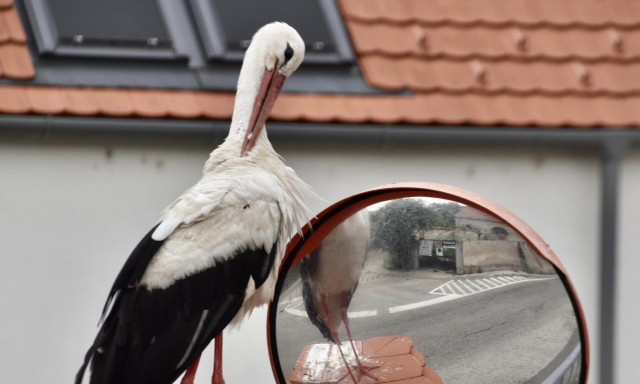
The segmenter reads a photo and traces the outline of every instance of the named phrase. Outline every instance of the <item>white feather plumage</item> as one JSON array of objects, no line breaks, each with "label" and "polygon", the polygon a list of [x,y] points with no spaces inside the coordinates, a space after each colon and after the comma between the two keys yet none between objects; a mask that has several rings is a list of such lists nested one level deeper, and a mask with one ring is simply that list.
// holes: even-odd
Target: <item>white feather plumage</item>
[{"label": "white feather plumage", "polygon": [[224,142],[212,152],[204,167],[202,179],[164,210],[160,224],[153,234],[153,240],[166,240],[151,261],[141,281],[148,289],[164,289],[177,280],[213,266],[220,261],[232,257],[241,250],[262,248],[269,252],[273,244],[277,244],[276,257],[268,278],[257,291],[250,280],[243,306],[232,322],[236,323],[255,307],[269,301],[272,297],[278,268],[290,236],[312,216],[304,201],[306,196],[314,196],[310,187],[299,178],[291,168],[285,165],[268,140],[265,129],[262,130],[254,147],[247,156],[241,157],[239,147],[247,127],[259,83],[265,68],[273,68],[276,61],[289,43],[298,52],[280,72],[288,76],[300,65],[304,52],[304,44],[295,30],[283,23],[273,23],[259,30],[253,39],[263,40],[269,44],[252,44],[247,51],[240,75],[230,132]]},{"label": "white feather plumage", "polygon": [[[105,310],[106,318],[76,377],[76,383],[81,383],[87,366],[92,368],[91,382],[131,383],[146,379],[155,382],[171,382],[188,361],[194,370],[198,360],[194,360],[207,342],[224,328],[239,306],[238,284],[255,275],[262,284],[257,290],[252,279],[248,281],[242,306],[230,324],[236,324],[256,306],[266,303],[272,297],[277,273],[289,237],[311,217],[303,199],[313,194],[308,186],[285,165],[269,142],[263,125],[281,89],[284,80],[296,70],[304,57],[304,43],[295,30],[284,23],[271,23],[260,29],[255,35],[246,53],[240,76],[230,131],[224,142],[212,152],[204,167],[202,178],[166,209],[151,237],[145,236],[128,259],[111,289]],[[244,263],[229,262],[229,269],[221,268],[199,276],[224,276],[221,281],[210,281],[217,288],[203,293],[200,278],[188,279],[193,275],[239,255],[250,260],[252,270],[238,270]],[[191,337],[191,343],[182,345],[185,353],[178,359],[167,347],[183,337]],[[149,336],[143,328],[156,328],[156,333],[147,341],[140,342]],[[264,268],[273,256],[272,267],[265,279]],[[261,254],[270,259],[262,263],[256,262],[255,257]],[[240,282],[232,282],[231,278],[241,278]],[[150,290],[148,295],[138,288]],[[248,254],[246,250],[261,250]]]}]

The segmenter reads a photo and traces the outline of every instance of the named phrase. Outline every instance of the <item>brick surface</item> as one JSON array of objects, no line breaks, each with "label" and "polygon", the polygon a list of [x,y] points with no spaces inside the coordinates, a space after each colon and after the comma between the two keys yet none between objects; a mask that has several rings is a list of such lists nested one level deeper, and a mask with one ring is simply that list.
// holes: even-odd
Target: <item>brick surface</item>
[{"label": "brick surface", "polygon": [[[398,336],[380,337],[355,342],[356,349],[365,367],[373,378],[359,373],[357,369],[352,372],[360,384],[380,383],[413,384],[440,384],[438,375],[433,371],[425,366],[425,360],[422,354],[413,348],[413,343],[408,337],[400,335]],[[293,371],[286,382],[293,384],[311,383],[316,384],[354,384],[335,344],[314,344],[306,346],[300,355]],[[351,368],[354,369],[356,365],[355,358],[348,342],[343,344],[343,350]]]}]

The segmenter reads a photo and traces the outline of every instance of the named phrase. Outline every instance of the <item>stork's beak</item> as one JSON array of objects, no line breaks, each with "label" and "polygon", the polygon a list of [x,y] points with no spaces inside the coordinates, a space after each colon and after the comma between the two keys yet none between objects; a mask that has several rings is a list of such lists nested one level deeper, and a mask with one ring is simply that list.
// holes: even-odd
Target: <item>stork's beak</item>
[{"label": "stork's beak", "polygon": [[241,152],[241,156],[245,156],[253,147],[261,131],[276,100],[280,93],[286,77],[278,72],[276,65],[272,71],[265,69],[258,94],[256,98],[251,116],[244,139]]}]

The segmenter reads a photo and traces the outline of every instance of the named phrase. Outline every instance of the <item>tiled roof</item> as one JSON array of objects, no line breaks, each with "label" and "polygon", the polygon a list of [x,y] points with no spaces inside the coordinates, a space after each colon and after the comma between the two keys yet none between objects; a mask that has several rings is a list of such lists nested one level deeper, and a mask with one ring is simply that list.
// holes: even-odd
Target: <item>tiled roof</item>
[{"label": "tiled roof", "polygon": [[6,85],[0,87],[0,113],[11,114],[25,114],[32,113],[39,114],[92,116],[97,115],[117,117],[172,118],[189,118],[230,119],[235,95],[228,93],[218,93],[194,91],[104,88],[48,87],[38,86]]},{"label": "tiled roof", "polygon": [[27,39],[19,16],[12,0],[0,0],[0,77],[4,77],[14,79],[29,79],[34,77],[35,72],[27,46]]},{"label": "tiled roof", "polygon": [[[370,84],[383,89],[412,91],[415,99],[413,108],[420,108],[429,122],[448,124],[490,124],[558,126],[640,126],[640,115],[636,110],[640,102],[640,1],[513,0],[341,0],[340,5],[365,77]],[[405,111],[406,116],[415,116],[415,111]]]},{"label": "tiled roof", "polygon": [[[476,94],[450,94],[434,93],[409,96],[370,96],[299,94],[288,94],[281,95],[271,114],[271,120],[296,121],[393,124],[397,123],[420,124],[438,123],[455,125],[461,124],[524,126],[573,126],[577,127],[598,126],[640,126],[640,98],[583,97],[573,95],[553,97],[534,95],[525,97],[502,95],[489,97]],[[227,120],[231,118],[234,94],[198,91],[98,88],[53,87],[0,85],[0,114],[35,114],[158,118],[175,118]]]},{"label": "tiled roof", "polygon": [[501,220],[494,217],[484,212],[469,206],[464,206],[466,207],[462,207],[456,215],[457,218],[461,218],[479,220],[484,221],[501,222]]},{"label": "tiled roof", "polygon": [[[393,92],[385,95],[283,94],[270,115],[273,120],[353,123],[460,124],[481,125],[605,127],[640,127],[640,17],[640,1],[627,0],[340,0],[339,4],[363,75],[371,86]],[[234,94],[217,92],[111,88],[48,87],[23,84],[0,86],[0,113],[171,118],[230,119]],[[0,76],[15,79],[30,79],[35,73],[26,44],[26,37],[12,0],[0,0]]]},{"label": "tiled roof", "polygon": [[391,24],[419,23],[425,25],[449,24],[462,26],[483,24],[491,25],[554,26],[572,27],[577,26],[592,28],[612,26],[631,27],[638,26],[640,22],[637,17],[637,6],[633,1],[623,0],[603,1],[575,0],[406,0],[340,0],[345,15],[350,19],[362,22],[381,22]]}]

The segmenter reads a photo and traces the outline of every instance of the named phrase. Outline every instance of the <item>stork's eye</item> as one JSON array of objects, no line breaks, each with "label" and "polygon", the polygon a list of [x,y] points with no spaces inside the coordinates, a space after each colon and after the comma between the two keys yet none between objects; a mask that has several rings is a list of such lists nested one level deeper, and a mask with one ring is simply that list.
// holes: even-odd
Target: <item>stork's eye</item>
[{"label": "stork's eye", "polygon": [[292,57],[294,53],[294,52],[291,46],[287,43],[287,46],[284,53],[285,63],[287,63]]}]

